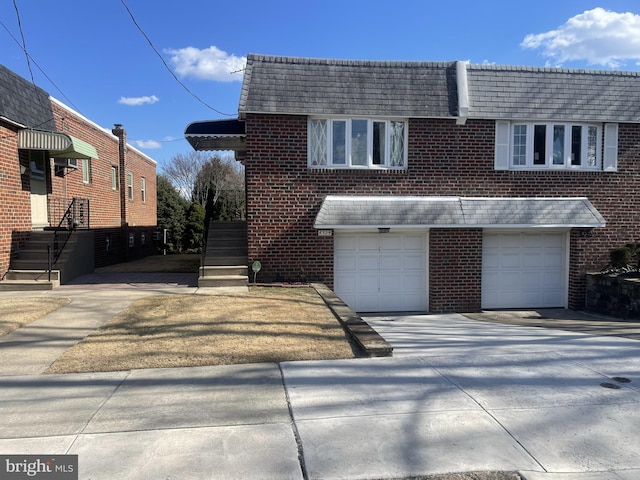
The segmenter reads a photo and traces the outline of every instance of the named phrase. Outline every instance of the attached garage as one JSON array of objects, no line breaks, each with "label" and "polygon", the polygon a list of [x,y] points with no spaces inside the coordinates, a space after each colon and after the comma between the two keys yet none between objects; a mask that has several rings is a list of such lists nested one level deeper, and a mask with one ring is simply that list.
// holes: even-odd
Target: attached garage
[{"label": "attached garage", "polygon": [[[491,198],[383,196],[379,197],[326,196],[313,223],[320,235],[334,235],[333,290],[354,310],[362,312],[383,311],[423,311],[431,308],[435,311],[450,311],[460,308],[469,309],[566,307],[568,302],[569,280],[569,236],[572,228],[588,229],[605,226],[605,220],[586,198]],[[460,229],[482,231],[482,254],[478,236],[470,273],[464,280],[474,282],[461,289],[456,271],[445,271],[448,257],[465,256],[465,245],[452,237],[451,244],[429,243],[429,230]],[[429,266],[433,269],[441,274],[429,279]],[[450,263],[452,269],[461,269],[457,260]],[[439,255],[430,261],[429,254]]]},{"label": "attached garage", "polygon": [[538,230],[534,232],[511,231],[503,232],[485,231],[483,236],[482,263],[482,309],[505,308],[541,308],[566,307],[568,290],[568,232],[564,231],[545,232]]},{"label": "attached garage", "polygon": [[377,232],[361,233],[337,232],[334,241],[334,290],[352,309],[363,312],[404,311],[427,311],[427,237],[425,232],[411,233],[381,233]]}]

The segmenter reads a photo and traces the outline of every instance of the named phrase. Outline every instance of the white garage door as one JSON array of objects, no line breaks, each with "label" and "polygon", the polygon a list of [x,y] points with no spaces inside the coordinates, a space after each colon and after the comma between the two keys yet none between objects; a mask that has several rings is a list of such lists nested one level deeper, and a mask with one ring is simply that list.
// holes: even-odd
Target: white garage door
[{"label": "white garage door", "polygon": [[334,291],[354,310],[360,312],[410,311],[427,311],[427,238],[425,233],[336,233],[334,244]]},{"label": "white garage door", "polygon": [[483,239],[482,296],[482,308],[538,308],[565,307],[567,296],[567,237],[565,232],[532,233],[514,232],[512,233],[485,233]]}]

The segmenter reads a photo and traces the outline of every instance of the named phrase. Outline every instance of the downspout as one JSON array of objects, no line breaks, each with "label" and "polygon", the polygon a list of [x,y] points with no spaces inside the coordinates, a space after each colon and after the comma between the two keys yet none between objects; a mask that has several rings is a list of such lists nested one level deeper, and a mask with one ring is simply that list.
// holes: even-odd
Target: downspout
[{"label": "downspout", "polygon": [[467,62],[457,61],[456,64],[456,77],[458,97],[458,116],[456,122],[457,125],[465,125],[469,114],[469,97],[467,75]]}]

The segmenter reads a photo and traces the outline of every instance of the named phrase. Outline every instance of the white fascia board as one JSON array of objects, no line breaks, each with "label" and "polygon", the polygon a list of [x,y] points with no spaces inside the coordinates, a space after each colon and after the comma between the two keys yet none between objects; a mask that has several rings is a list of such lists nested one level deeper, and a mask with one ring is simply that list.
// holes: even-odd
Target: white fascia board
[{"label": "white fascia board", "polygon": [[349,230],[380,228],[401,229],[435,229],[439,228],[450,229],[522,229],[535,229],[546,228],[559,229],[582,228],[601,228],[606,226],[606,222],[596,224],[427,224],[411,225],[401,224],[397,225],[393,224],[389,225],[385,224],[357,225],[322,225],[314,224],[314,229],[323,230],[336,230],[351,229]]}]

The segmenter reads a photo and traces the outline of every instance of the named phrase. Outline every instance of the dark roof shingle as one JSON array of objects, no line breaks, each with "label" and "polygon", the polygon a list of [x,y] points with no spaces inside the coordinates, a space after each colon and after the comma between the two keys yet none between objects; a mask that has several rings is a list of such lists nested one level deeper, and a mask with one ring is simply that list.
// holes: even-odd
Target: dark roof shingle
[{"label": "dark roof shingle", "polygon": [[44,130],[55,130],[55,124],[51,104],[48,93],[0,64],[0,116],[28,127]]},{"label": "dark roof shingle", "polygon": [[239,109],[239,113],[274,113],[311,115],[318,114],[372,115],[424,117],[449,117],[454,115],[457,107],[457,92],[455,80],[455,62],[394,62],[335,60],[269,56],[250,54],[247,61]]}]

